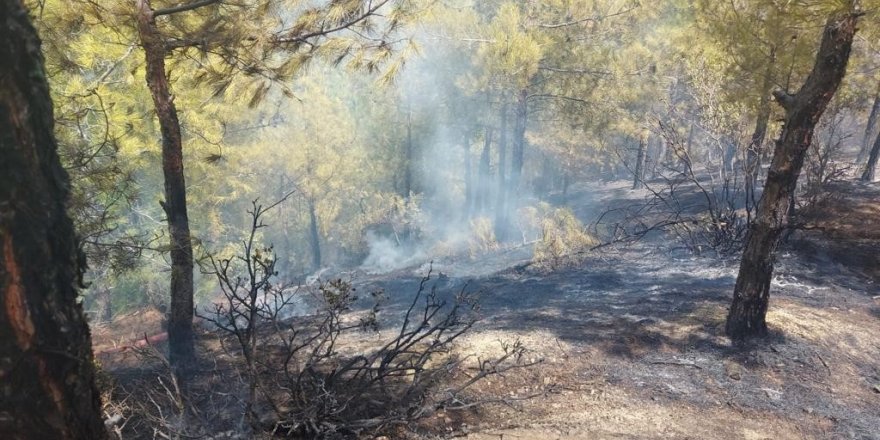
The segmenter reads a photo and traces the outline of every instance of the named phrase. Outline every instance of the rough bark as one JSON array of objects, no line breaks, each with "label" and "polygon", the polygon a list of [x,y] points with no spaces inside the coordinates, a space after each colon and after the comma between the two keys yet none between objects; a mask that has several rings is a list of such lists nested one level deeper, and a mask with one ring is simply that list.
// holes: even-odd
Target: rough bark
[{"label": "rough bark", "polygon": [[178,373],[186,373],[195,361],[193,323],[193,255],[187,209],[186,185],[184,171],[181,128],[171,92],[165,67],[166,45],[156,26],[149,0],[138,0],[137,24],[139,36],[146,60],[146,81],[151,94],[159,122],[162,140],[162,164],[164,179],[165,200],[162,204],[167,218],[170,240],[171,273],[170,288],[171,297],[168,323],[169,345],[169,361]]},{"label": "rough bark", "polygon": [[777,143],[755,219],[750,229],[743,255],[726,326],[727,335],[736,340],[762,335],[767,333],[766,317],[775,252],[788,219],[789,206],[812,138],[815,126],[838,87],[845,73],[852,45],[858,14],[848,13],[834,15],[827,21],[813,70],[800,90],[794,96],[780,91],[773,93],[786,112],[784,128]]},{"label": "rough bark", "polygon": [[862,181],[871,182],[875,179],[875,172],[878,160],[880,156],[880,133],[878,133],[870,152],[867,163],[866,163],[860,178]]},{"label": "rough bark", "polygon": [[53,132],[53,110],[40,51],[41,43],[20,0],[0,0],[0,91],[0,438],[13,440],[72,439],[107,439],[101,416],[99,393],[95,385],[90,335],[81,306],[77,302],[77,289],[84,267],[84,258],[78,248],[72,222],[64,209],[69,193],[68,175],[60,164]]}]

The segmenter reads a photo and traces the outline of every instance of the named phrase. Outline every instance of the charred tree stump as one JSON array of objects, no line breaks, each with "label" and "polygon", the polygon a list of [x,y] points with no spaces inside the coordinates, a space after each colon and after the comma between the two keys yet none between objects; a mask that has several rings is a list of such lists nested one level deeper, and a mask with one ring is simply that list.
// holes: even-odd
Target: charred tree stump
[{"label": "charred tree stump", "polygon": [[766,317],[769,301],[769,293],[774,263],[774,254],[787,223],[790,203],[795,191],[806,153],[812,139],[815,126],[838,87],[845,74],[859,13],[849,12],[833,15],[826,24],[814,67],[801,89],[794,96],[780,90],[773,93],[777,101],[786,111],[784,128],[777,143],[755,219],[749,232],[726,324],[726,334],[735,340],[764,335],[767,331]]},{"label": "charred tree stump", "polygon": [[107,435],[102,420],[99,393],[95,385],[90,333],[81,307],[77,302],[77,287],[85,267],[65,205],[69,196],[69,177],[60,162],[53,133],[53,109],[40,50],[41,43],[20,0],[0,0],[0,91],[0,438],[22,440],[63,439],[105,439]]}]

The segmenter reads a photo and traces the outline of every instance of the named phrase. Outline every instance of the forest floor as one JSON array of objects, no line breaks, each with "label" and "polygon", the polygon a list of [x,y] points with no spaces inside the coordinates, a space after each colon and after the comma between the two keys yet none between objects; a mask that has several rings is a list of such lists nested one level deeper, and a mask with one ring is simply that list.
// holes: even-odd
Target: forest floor
[{"label": "forest floor", "polygon": [[[737,272],[736,259],[696,257],[676,251],[661,237],[590,254],[575,267],[546,272],[526,264],[532,253],[527,245],[476,258],[435,262],[433,269],[446,275],[438,281],[440,289],[480,291],[482,321],[456,345],[459,353],[486,356],[501,349],[499,341],[521,340],[529,349],[528,358],[544,360],[540,365],[481,382],[475,392],[488,396],[509,396],[545,393],[541,397],[504,405],[491,405],[465,411],[442,413],[421,426],[416,438],[507,439],[677,438],[730,439],[880,438],[880,228],[880,184],[842,183],[802,218],[808,229],[795,232],[779,250],[768,317],[771,336],[746,346],[734,346],[723,334],[724,319]],[[427,267],[419,266],[380,275],[359,274],[355,281],[364,290],[381,287],[391,299],[382,312],[389,333],[410,299]],[[112,376],[123,355],[109,349],[116,341],[157,331],[159,313],[146,311],[94,329],[95,350]],[[592,220],[600,206],[642,196],[619,183],[574,193],[572,205],[582,220]]]}]

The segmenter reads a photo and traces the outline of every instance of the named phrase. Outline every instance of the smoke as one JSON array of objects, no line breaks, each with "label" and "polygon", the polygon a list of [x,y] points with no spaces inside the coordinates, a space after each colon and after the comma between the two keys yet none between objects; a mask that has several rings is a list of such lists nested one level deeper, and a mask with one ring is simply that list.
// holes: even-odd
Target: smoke
[{"label": "smoke", "polygon": [[368,273],[384,273],[421,263],[428,255],[421,249],[405,247],[392,238],[380,236],[369,230],[366,239],[369,251],[360,268]]}]

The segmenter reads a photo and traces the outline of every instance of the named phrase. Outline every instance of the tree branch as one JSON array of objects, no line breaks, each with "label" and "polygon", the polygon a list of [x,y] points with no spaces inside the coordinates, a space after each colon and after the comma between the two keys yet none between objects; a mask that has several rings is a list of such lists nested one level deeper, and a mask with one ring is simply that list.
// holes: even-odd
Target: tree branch
[{"label": "tree branch", "polygon": [[789,110],[792,106],[796,97],[781,89],[777,89],[772,92],[772,94],[777,103],[785,109]]},{"label": "tree branch", "polygon": [[188,4],[184,4],[173,7],[158,10],[154,10],[152,14],[154,18],[155,17],[193,10],[206,6],[218,3],[223,0],[199,0]]},{"label": "tree branch", "polygon": [[546,29],[556,29],[575,25],[591,21],[599,21],[604,19],[622,15],[632,11],[638,8],[638,6],[634,6],[630,8],[606,15],[602,16],[597,16],[584,18],[571,21],[567,22],[551,24],[538,24],[538,27]]},{"label": "tree branch", "polygon": [[327,35],[347,29],[370,17],[375,15],[378,10],[391,1],[389,0],[383,0],[378,2],[359,15],[346,22],[340,24],[334,27],[326,29],[322,28],[318,30],[295,36],[283,37],[276,38],[272,40],[276,44],[299,43],[308,43],[308,39]]}]

